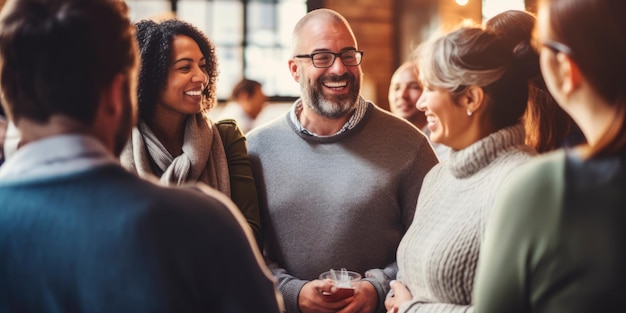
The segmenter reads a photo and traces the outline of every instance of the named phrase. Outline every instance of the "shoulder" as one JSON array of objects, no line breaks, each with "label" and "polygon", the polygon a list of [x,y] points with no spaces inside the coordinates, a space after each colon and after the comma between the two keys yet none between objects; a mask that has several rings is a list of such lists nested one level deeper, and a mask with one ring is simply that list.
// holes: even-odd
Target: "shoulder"
[{"label": "shoulder", "polygon": [[91,188],[99,187],[103,193],[113,193],[115,197],[111,196],[115,201],[146,210],[160,210],[164,212],[171,211],[167,214],[177,214],[181,212],[188,214],[203,214],[208,211],[225,211],[230,200],[216,191],[201,184],[191,183],[178,187],[163,186],[156,177],[141,178],[128,172],[118,165],[102,167],[96,170],[87,172],[88,176],[79,181],[87,181]]},{"label": "shoulder", "polygon": [[223,119],[216,122],[215,123],[217,129],[223,137],[226,135],[236,135],[243,136],[243,134],[236,121],[237,120],[231,119]]},{"label": "shoulder", "polygon": [[491,172],[497,172],[501,173],[505,177],[510,175],[515,172],[521,167],[528,163],[536,157],[536,153],[531,147],[524,145],[519,145],[508,150],[500,154],[497,159],[491,162]]},{"label": "shoulder", "polygon": [[530,181],[534,181],[535,189],[544,187],[548,184],[552,184],[564,178],[566,156],[565,151],[561,150],[532,158],[527,162],[519,167],[520,170],[515,173],[515,181],[519,181],[519,183],[524,183]]},{"label": "shoulder", "polygon": [[[288,121],[289,117],[289,112],[280,116],[269,122],[255,128],[246,134],[246,137],[251,148],[253,146],[262,145],[266,145],[272,142],[276,143],[280,141],[279,138],[283,138],[290,135],[295,133],[295,130],[293,130]],[[265,140],[270,139],[272,140]]]},{"label": "shoulder", "polygon": [[508,207],[511,214],[535,216],[535,214],[547,214],[546,209],[559,207],[565,187],[565,151],[558,151],[545,155],[539,156],[520,166],[511,174],[510,179],[505,180],[498,198],[496,206],[500,206],[504,208]]},{"label": "shoulder", "polygon": [[377,124],[376,128],[388,136],[398,136],[402,137],[407,136],[414,136],[418,137],[420,141],[423,140],[428,141],[428,139],[424,133],[408,121],[392,114],[392,113],[372,104],[371,117],[372,123]]},{"label": "shoulder", "polygon": [[245,137],[242,131],[239,127],[237,123],[234,119],[225,119],[215,122],[216,129],[218,130],[224,146],[227,147],[232,143],[245,138]]},{"label": "shoulder", "polygon": [[364,122],[364,132],[369,141],[376,140],[376,144],[381,144],[381,147],[388,147],[396,151],[411,152],[421,154],[425,151],[436,160],[435,153],[430,142],[424,133],[412,124],[375,105],[370,102],[369,116]]},{"label": "shoulder", "polygon": [[180,187],[167,187],[149,183],[143,190],[138,196],[144,196],[144,202],[148,204],[143,214],[143,221],[156,228],[175,233],[199,234],[222,236],[235,234],[241,231],[242,227],[238,221],[235,206],[229,198],[217,191],[201,183],[184,185]]}]

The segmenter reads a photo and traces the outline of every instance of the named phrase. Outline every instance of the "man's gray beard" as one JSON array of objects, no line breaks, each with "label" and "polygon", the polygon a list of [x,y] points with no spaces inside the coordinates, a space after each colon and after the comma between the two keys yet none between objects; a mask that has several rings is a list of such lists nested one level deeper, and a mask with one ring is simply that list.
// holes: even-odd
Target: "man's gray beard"
[{"label": "man's gray beard", "polygon": [[[336,95],[326,96],[318,89],[313,87],[306,79],[299,80],[303,92],[302,96],[304,104],[314,112],[324,117],[331,119],[336,119],[344,116],[352,111],[356,107],[359,96],[360,88],[360,83],[355,80],[350,81],[349,93],[344,95]],[[319,79],[317,86],[321,86]]]}]

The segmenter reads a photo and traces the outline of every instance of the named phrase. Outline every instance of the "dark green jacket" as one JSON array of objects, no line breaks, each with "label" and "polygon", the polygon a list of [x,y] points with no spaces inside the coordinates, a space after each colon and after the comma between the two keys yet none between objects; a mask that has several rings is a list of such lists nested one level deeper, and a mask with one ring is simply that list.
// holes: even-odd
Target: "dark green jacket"
[{"label": "dark green jacket", "polygon": [[231,188],[231,198],[245,217],[252,229],[257,243],[261,243],[261,233],[262,235],[259,208],[258,195],[252,171],[251,164],[246,145],[246,138],[236,124],[235,120],[229,119],[215,122],[222,140],[227,158]]}]

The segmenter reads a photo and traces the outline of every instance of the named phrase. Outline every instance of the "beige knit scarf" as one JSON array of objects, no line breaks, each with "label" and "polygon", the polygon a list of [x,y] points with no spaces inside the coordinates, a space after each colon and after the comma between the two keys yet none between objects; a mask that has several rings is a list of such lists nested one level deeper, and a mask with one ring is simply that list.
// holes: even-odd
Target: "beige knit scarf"
[{"label": "beige knit scarf", "polygon": [[187,182],[203,182],[225,194],[230,197],[230,185],[227,159],[222,141],[218,130],[214,123],[202,113],[187,117],[182,154],[176,157],[171,155],[144,121],[139,121],[138,126],[133,128],[130,140],[120,157],[121,164],[129,170],[136,173],[141,177],[153,177],[157,173],[152,172],[151,159],[161,171],[160,181],[166,185],[181,185]]}]

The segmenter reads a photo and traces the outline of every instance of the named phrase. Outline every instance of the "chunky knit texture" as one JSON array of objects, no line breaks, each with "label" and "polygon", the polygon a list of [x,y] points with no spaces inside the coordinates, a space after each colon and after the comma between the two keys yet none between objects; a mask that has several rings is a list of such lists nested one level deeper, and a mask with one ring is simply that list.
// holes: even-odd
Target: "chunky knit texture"
[{"label": "chunky knit texture", "polygon": [[500,186],[513,170],[528,160],[533,155],[533,150],[524,145],[524,131],[521,124],[495,132],[461,151],[452,151],[448,159],[437,165],[429,172],[424,180],[413,223],[400,243],[397,259],[399,268],[398,279],[408,287],[413,296],[413,301],[400,307],[400,312],[472,312],[472,289],[479,252],[486,221]]},{"label": "chunky knit texture", "polygon": [[[334,136],[318,137],[299,132],[287,114],[273,123],[251,131],[248,136],[249,150],[259,187],[265,243],[266,256],[273,261],[273,272],[278,278],[288,312],[299,312],[297,301],[300,290],[307,281],[317,279],[322,272],[343,267],[359,272],[374,285],[378,292],[380,309],[389,283],[384,277],[395,277],[395,259],[397,246],[413,217],[423,177],[438,161],[426,137],[414,126],[369,103],[363,119],[354,127]],[[366,275],[365,271],[383,268],[385,275]]]}]

